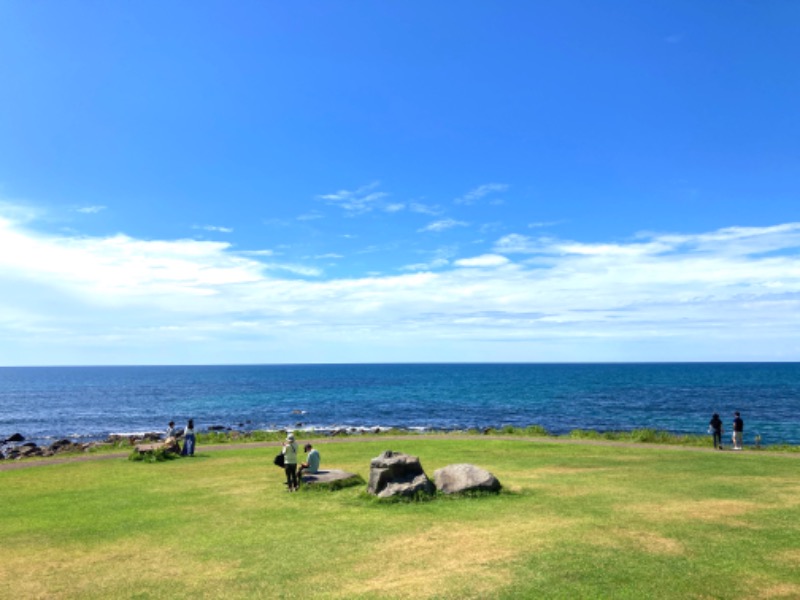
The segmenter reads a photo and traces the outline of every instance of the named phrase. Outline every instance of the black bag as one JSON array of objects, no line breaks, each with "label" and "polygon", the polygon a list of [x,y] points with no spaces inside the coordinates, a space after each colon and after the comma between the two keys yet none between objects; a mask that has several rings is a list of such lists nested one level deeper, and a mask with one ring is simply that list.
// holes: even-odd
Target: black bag
[{"label": "black bag", "polygon": [[285,466],[284,454],[283,453],[279,453],[274,459],[274,464],[282,468]]}]

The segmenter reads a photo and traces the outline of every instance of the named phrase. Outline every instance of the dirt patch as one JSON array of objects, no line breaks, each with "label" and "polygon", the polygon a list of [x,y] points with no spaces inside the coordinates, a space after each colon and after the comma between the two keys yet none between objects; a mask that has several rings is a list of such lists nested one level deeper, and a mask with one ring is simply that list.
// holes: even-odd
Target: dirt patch
[{"label": "dirt patch", "polygon": [[714,500],[684,501],[674,500],[661,503],[654,503],[626,505],[624,509],[654,521],[676,520],[691,520],[715,522],[727,520],[759,510],[762,506],[753,502],[733,500]]},{"label": "dirt patch", "polygon": [[685,554],[685,547],[681,542],[675,539],[666,537],[651,531],[618,528],[614,529],[603,530],[602,535],[597,538],[587,540],[598,546],[623,549],[632,548],[639,552],[656,555],[677,556]]},{"label": "dirt patch", "polygon": [[[150,539],[138,537],[129,539],[126,543],[112,547],[101,545],[91,550],[71,548],[67,554],[63,548],[40,547],[34,556],[8,554],[0,564],[0,592],[7,590],[2,597],[37,598],[56,599],[108,595],[112,597],[127,597],[144,588],[161,589],[164,582],[181,582],[183,592],[195,592],[200,598],[214,588],[223,592],[233,568],[230,564],[198,562],[176,552],[174,546],[161,547]],[[203,572],[203,577],[198,581],[197,572]],[[119,564],[126,564],[126,569],[120,569]]]},{"label": "dirt patch", "polygon": [[342,598],[361,595],[370,597],[423,598],[439,597],[442,591],[463,588],[469,597],[489,597],[511,580],[511,569],[508,565],[519,555],[553,541],[552,530],[566,526],[566,522],[549,519],[540,523],[516,523],[502,536],[497,536],[497,523],[481,526],[457,526],[437,525],[425,531],[393,536],[373,546],[369,551],[370,561],[358,565],[352,572],[352,583],[346,584],[339,591],[338,596]]},{"label": "dirt patch", "polygon": [[800,586],[788,583],[779,583],[762,589],[755,597],[764,600],[789,599],[794,600],[800,597]]}]

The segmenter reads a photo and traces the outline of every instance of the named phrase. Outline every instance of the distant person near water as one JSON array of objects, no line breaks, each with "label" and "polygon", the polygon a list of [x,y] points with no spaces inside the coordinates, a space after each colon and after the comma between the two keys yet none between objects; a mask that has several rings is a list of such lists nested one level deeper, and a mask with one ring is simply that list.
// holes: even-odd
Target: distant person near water
[{"label": "distant person near water", "polygon": [[734,412],[733,429],[733,434],[732,438],[734,450],[741,450],[743,446],[743,435],[744,423],[740,415],[739,411]]},{"label": "distant person near water", "polygon": [[718,413],[714,413],[709,423],[709,432],[712,433],[713,439],[713,444],[715,449],[723,450],[721,439],[722,439],[723,425]]},{"label": "distant person near water", "polygon": [[174,421],[170,421],[168,425],[168,427],[166,431],[166,438],[177,438],[177,434],[178,434]]},{"label": "distant person near water", "polygon": [[183,456],[194,456],[196,438],[195,437],[194,423],[193,419],[189,419],[186,427],[184,430],[184,445],[181,454]]},{"label": "distant person near water", "polygon": [[304,471],[311,474],[315,474],[318,473],[321,459],[319,452],[309,443],[304,446],[304,450],[307,454],[307,460],[300,465],[298,472],[298,481],[302,481],[302,476]]},{"label": "distant person near water", "polygon": [[283,445],[284,467],[287,479],[287,491],[292,492],[298,490],[297,463],[297,447],[293,433],[288,433],[286,440]]}]

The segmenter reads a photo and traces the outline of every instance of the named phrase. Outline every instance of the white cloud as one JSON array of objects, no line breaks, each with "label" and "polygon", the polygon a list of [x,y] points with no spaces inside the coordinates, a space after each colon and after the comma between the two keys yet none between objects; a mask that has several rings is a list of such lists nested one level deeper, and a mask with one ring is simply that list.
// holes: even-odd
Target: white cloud
[{"label": "white cloud", "polygon": [[324,218],[321,212],[315,211],[310,211],[310,212],[300,215],[296,219],[299,221],[305,221],[318,220]]},{"label": "white cloud", "polygon": [[427,271],[441,269],[449,265],[450,261],[445,258],[436,258],[429,262],[406,265],[400,268],[401,271]]},{"label": "white cloud", "polygon": [[97,205],[79,207],[74,210],[77,212],[87,214],[96,214],[104,210],[106,210],[107,206]]},{"label": "white cloud", "polygon": [[360,214],[374,210],[376,202],[388,196],[387,193],[373,191],[379,186],[379,182],[374,182],[353,191],[347,190],[341,190],[337,192],[318,196],[318,199],[339,207],[351,214]]},{"label": "white cloud", "polygon": [[392,203],[394,204],[389,204],[385,206],[384,210],[391,213],[403,211],[406,207],[405,204],[401,203]]},{"label": "white cloud", "polygon": [[428,205],[421,203],[417,202],[413,202],[409,204],[409,210],[416,213],[423,214],[431,216],[436,216],[442,214],[442,210],[441,207],[433,205]]},{"label": "white cloud", "polygon": [[508,190],[510,186],[506,184],[494,183],[482,185],[468,192],[460,198],[455,199],[455,204],[473,204],[485,196],[502,193]]},{"label": "white cloud", "polygon": [[419,232],[441,232],[456,227],[463,227],[468,225],[468,223],[448,218],[430,223],[426,226],[417,230]]},{"label": "white cloud", "polygon": [[196,225],[191,228],[195,229],[213,232],[226,233],[233,233],[234,229],[229,227],[208,225]]},{"label": "white cloud", "polygon": [[317,259],[339,259],[344,258],[344,256],[340,254],[334,253],[327,253],[325,254],[316,255],[312,258]]},{"label": "white cloud", "polygon": [[734,227],[698,234],[640,234],[630,240],[595,243],[519,235],[500,237],[491,253],[453,261],[443,254],[403,267],[402,274],[325,279],[321,270],[301,264],[257,260],[272,251],[235,251],[229,243],[191,240],[140,240],[124,235],[105,237],[50,235],[0,215],[0,364],[183,362],[332,362],[348,360],[800,360],[800,261],[800,222],[764,227]]},{"label": "white cloud", "polygon": [[455,261],[455,265],[461,267],[496,267],[505,265],[509,263],[509,259],[501,255],[495,254],[487,254],[479,256]]}]

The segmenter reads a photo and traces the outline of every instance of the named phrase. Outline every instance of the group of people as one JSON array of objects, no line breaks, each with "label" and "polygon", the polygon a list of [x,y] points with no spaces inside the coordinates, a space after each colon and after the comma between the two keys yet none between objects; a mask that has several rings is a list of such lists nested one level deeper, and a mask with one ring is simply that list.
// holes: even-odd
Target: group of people
[{"label": "group of people", "polygon": [[[743,437],[744,423],[739,411],[735,411],[733,421],[732,442],[734,451],[743,449]],[[721,450],[723,449],[722,441],[723,425],[722,421],[718,413],[714,413],[709,423],[709,431],[713,437],[714,448]]]},{"label": "group of people", "polygon": [[297,491],[304,472],[314,474],[318,473],[320,464],[320,453],[309,443],[304,444],[304,450],[307,454],[306,462],[301,462],[298,469],[298,448],[294,434],[290,432],[287,436],[286,440],[283,445],[282,452],[284,459],[284,468],[287,480],[286,484],[289,492]]},{"label": "group of people", "polygon": [[[284,457],[284,467],[287,479],[288,491],[297,491],[304,472],[314,474],[319,472],[321,458],[319,452],[309,443],[305,444],[303,450],[307,454],[306,461],[298,464],[298,448],[294,434],[289,432],[282,448],[282,453]],[[181,450],[181,456],[194,456],[196,438],[193,419],[189,419],[187,425],[183,431],[184,444]],[[167,441],[171,438],[177,443],[177,439],[180,435],[179,430],[176,426],[174,421],[170,421],[166,433]]]},{"label": "group of people", "polygon": [[[187,425],[183,431],[184,444],[181,450],[181,456],[194,456],[196,438],[193,419],[189,419]],[[169,421],[168,428],[166,434],[167,439],[173,438],[176,444],[179,433],[174,421]]]}]

